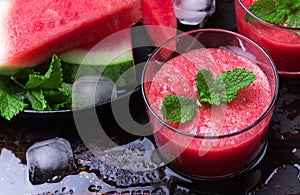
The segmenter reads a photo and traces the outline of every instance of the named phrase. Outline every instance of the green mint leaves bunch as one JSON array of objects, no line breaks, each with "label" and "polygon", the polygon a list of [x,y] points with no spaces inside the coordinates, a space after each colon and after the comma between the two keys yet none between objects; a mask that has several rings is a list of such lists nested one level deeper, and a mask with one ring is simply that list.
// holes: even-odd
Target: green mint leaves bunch
[{"label": "green mint leaves bunch", "polygon": [[60,60],[57,55],[53,55],[50,64],[44,64],[37,67],[31,68],[26,68],[22,69],[14,75],[10,76],[0,76],[0,112],[1,116],[8,120],[10,120],[25,109],[28,108],[36,110],[57,110],[63,108],[71,108],[72,104],[72,85],[67,83],[63,82],[63,74]]},{"label": "green mint leaves bunch", "polygon": [[223,103],[230,103],[237,97],[238,91],[249,85],[256,80],[255,74],[251,71],[247,70],[243,68],[236,68],[231,71],[227,71],[217,75],[215,79],[213,79],[213,76],[210,70],[205,69],[201,69],[198,73],[196,77],[196,83],[197,93],[199,98],[198,100],[191,98],[173,95],[172,94],[168,95],[164,98],[161,110],[164,120],[174,123],[183,123],[188,121],[193,120],[196,110],[198,106],[197,101],[211,105],[215,105],[217,106]]},{"label": "green mint leaves bunch", "polygon": [[[252,4],[249,9],[253,14],[265,21],[275,24],[286,24],[287,27],[294,28],[300,28],[300,1],[298,0],[258,0]],[[246,18],[251,21],[254,20],[249,16]]]}]

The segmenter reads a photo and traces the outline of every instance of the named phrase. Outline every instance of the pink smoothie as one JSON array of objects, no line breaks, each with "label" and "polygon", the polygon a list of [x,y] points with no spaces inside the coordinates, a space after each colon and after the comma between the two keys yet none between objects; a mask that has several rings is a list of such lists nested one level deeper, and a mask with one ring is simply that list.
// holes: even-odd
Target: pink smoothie
[{"label": "pink smoothie", "polygon": [[[281,28],[271,27],[261,23],[257,22],[247,22],[245,19],[246,12],[239,4],[237,0],[235,0],[236,16],[238,28],[238,32],[252,39],[262,46],[270,55],[274,61],[277,68],[280,72],[284,71],[289,72],[297,72],[300,76],[300,54],[299,56],[300,48],[300,35],[295,33],[297,30],[291,31],[284,30]],[[241,0],[247,8],[256,1],[254,0]],[[298,34],[300,31],[298,29]]]},{"label": "pink smoothie", "polygon": [[[236,68],[245,68],[254,72],[257,78],[251,85],[239,91],[237,98],[230,103],[219,106],[210,106],[206,104],[202,104],[197,110],[194,120],[181,124],[169,124],[185,132],[195,135],[206,136],[219,136],[237,132],[253,123],[262,116],[269,106],[272,100],[272,95],[269,82],[266,76],[256,64],[246,58],[227,50],[219,49],[198,49],[185,54],[180,55],[164,64],[155,76],[151,84],[147,97],[151,107],[162,118],[161,111],[162,103],[165,96],[169,94],[173,94],[186,97],[197,98],[195,83],[195,79],[196,75],[200,69],[205,68],[212,71],[213,75]],[[256,126],[242,133],[232,136],[216,139],[210,139],[196,138],[179,134],[160,124],[149,114],[154,131],[154,136],[157,144],[162,154],[167,160],[172,161],[172,165],[178,170],[190,175],[198,177],[222,177],[239,171],[243,169],[255,159],[264,147],[266,132],[272,115],[269,115]]]}]

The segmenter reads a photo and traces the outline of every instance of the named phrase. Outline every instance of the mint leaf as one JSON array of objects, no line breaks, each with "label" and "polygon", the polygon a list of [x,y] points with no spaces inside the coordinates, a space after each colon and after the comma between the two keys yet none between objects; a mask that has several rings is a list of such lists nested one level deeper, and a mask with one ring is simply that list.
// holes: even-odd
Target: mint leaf
[{"label": "mint leaf", "polygon": [[196,77],[196,80],[198,80],[198,82],[196,82],[196,86],[198,90],[199,96],[200,97],[201,97],[203,102],[206,102],[211,103],[211,96],[212,94],[210,89],[211,89],[214,82],[212,75],[210,71],[206,69],[199,70],[201,74],[198,73]]},{"label": "mint leaf", "polygon": [[26,97],[29,101],[31,103],[31,107],[35,110],[45,110],[47,107],[47,101],[46,101],[42,90],[29,90],[31,91],[27,91],[25,97],[26,95]]},{"label": "mint leaf", "polygon": [[[221,102],[228,102],[228,103],[235,99],[239,90],[250,85],[250,84],[256,80],[256,75],[251,71],[247,70],[243,68],[236,68],[231,71],[223,72],[224,73],[218,75],[215,81],[215,87],[217,92],[226,96],[220,96],[222,97]],[[225,86],[225,93],[223,93],[223,90]]]},{"label": "mint leaf", "polygon": [[72,108],[72,84],[63,83],[61,87],[57,89],[46,90],[45,89],[44,94],[49,104],[47,109],[50,110],[58,110],[62,108]]},{"label": "mint leaf", "polygon": [[[237,68],[230,71],[224,72],[221,74],[219,74],[215,80],[211,80],[211,71],[204,69],[200,70],[196,77],[196,86],[198,95],[201,102],[208,103],[212,105],[219,105],[222,103],[229,103],[236,98],[238,91],[243,88],[250,85],[256,78],[255,74],[250,71],[243,68]],[[204,79],[208,77],[208,80]]]},{"label": "mint leaf", "polygon": [[32,74],[29,75],[29,79],[25,86],[26,89],[41,88],[45,89],[46,88],[54,89],[60,87],[62,83],[63,79],[63,75],[62,71],[61,64],[60,60],[57,55],[53,55],[52,60],[50,66],[48,70],[44,75],[40,75],[40,74],[36,72]]},{"label": "mint leaf", "polygon": [[271,21],[276,22],[274,21],[280,20],[284,21],[284,14],[277,13],[275,1],[273,0],[257,0],[254,4],[253,3],[249,9],[249,11],[250,11],[255,15],[263,20],[271,22]]},{"label": "mint leaf", "polygon": [[[299,28],[300,26],[300,13],[299,15],[300,7],[300,2],[295,0],[257,0],[250,6],[249,11],[250,11],[255,15],[265,21],[275,24],[283,24],[285,23],[288,27],[293,28]],[[251,22],[256,22],[248,15],[247,14],[246,19]]]},{"label": "mint leaf", "polygon": [[214,79],[213,79],[211,71],[210,71],[206,69],[201,69],[198,73],[196,77],[196,84],[197,92],[201,102],[205,102],[211,104],[219,105],[221,103],[220,100],[220,94],[219,94],[215,92],[214,83]]},{"label": "mint leaf", "polygon": [[167,95],[164,99],[161,111],[165,120],[168,121],[175,123],[183,123],[192,120],[194,116],[196,109],[197,105],[195,99],[172,95]]},{"label": "mint leaf", "polygon": [[0,110],[1,116],[5,118],[6,120],[10,120],[19,113],[25,109],[28,105],[24,102],[22,96],[18,93],[22,90],[17,87],[11,87],[10,79],[7,77],[2,77],[0,80]]},{"label": "mint leaf", "polygon": [[8,120],[10,120],[15,116],[25,109],[27,106],[28,105],[21,100],[17,98],[16,98],[11,94],[6,93],[2,91],[0,93],[0,106],[1,116]]},{"label": "mint leaf", "polygon": [[295,13],[288,16],[286,22],[287,26],[294,28],[300,28],[300,10]]}]

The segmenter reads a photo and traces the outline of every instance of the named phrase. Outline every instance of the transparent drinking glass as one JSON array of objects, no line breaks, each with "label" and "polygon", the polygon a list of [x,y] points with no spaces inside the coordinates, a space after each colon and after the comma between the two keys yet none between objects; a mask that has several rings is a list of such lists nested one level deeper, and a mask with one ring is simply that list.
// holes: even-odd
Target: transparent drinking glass
[{"label": "transparent drinking glass", "polygon": [[290,28],[285,26],[272,24],[261,19],[256,16],[251,12],[249,10],[252,0],[235,0],[236,20],[237,22],[238,32],[250,38],[256,42],[260,45],[267,51],[274,61],[278,71],[279,75],[284,76],[293,76],[300,77],[300,54],[300,28]]},{"label": "transparent drinking glass", "polygon": [[[267,133],[278,91],[278,75],[273,61],[261,47],[251,40],[237,33],[219,29],[200,29],[180,34],[166,42],[152,54],[145,66],[142,77],[142,92],[156,145],[159,152],[167,164],[180,173],[194,178],[207,179],[224,178],[235,175],[249,169],[257,164],[263,157],[267,147]],[[218,106],[200,105],[192,121],[180,124],[167,121],[163,118],[161,109],[163,99],[170,91],[177,95],[197,98],[193,82],[194,69],[205,67],[213,72],[223,72],[217,64],[221,61],[226,64],[221,69],[225,67],[237,66],[241,63],[250,63],[255,72],[259,75],[253,85],[258,91],[252,93],[246,90],[240,94],[238,100]],[[230,117],[230,111],[240,113],[234,119]],[[267,85],[268,91],[263,91]]]}]

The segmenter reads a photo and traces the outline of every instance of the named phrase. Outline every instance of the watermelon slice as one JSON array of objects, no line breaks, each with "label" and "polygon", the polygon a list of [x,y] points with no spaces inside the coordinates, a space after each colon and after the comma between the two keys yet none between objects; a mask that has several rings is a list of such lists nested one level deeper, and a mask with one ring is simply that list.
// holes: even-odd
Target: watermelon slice
[{"label": "watermelon slice", "polygon": [[175,13],[173,4],[173,0],[142,0],[142,22],[146,29],[150,38],[155,46],[158,46],[170,38],[176,35],[177,29],[177,19]]},{"label": "watermelon slice", "polygon": [[88,1],[78,0],[64,0],[60,1],[54,0],[0,0],[0,67],[15,67],[34,66],[50,58],[55,53],[60,53],[69,49],[77,47],[90,42],[96,42],[113,33],[129,27],[141,20],[140,0],[92,0]]}]

